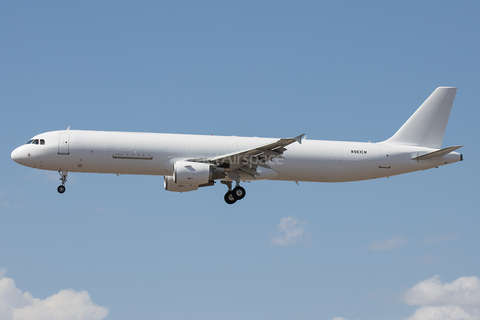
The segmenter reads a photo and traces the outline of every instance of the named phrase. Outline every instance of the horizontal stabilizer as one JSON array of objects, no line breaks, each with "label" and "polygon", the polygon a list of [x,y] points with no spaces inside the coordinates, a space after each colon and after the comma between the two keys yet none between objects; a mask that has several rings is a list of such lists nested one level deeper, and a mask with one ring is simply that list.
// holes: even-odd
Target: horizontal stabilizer
[{"label": "horizontal stabilizer", "polygon": [[451,146],[453,147],[449,147],[439,150],[425,154],[414,157],[412,160],[426,160],[444,156],[462,147],[463,146]]}]

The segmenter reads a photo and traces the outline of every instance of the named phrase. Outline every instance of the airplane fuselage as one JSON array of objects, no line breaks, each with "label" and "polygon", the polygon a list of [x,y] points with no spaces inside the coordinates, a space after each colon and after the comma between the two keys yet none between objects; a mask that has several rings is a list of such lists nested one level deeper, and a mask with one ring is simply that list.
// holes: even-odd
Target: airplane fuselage
[{"label": "airplane fuselage", "polygon": [[[277,139],[244,137],[121,132],[65,130],[48,132],[36,136],[32,139],[44,140],[45,144],[27,144],[19,147],[12,152],[12,158],[23,165],[44,170],[94,173],[128,174],[172,176],[174,162],[182,159],[207,158],[251,148],[271,142]],[[438,150],[426,147],[395,145],[384,143],[374,143],[310,140],[304,139],[302,144],[292,144],[285,152],[282,158],[271,159],[268,163],[269,167],[278,174],[254,178],[245,174],[241,180],[260,180],[265,178],[272,180],[324,182],[340,182],[364,180],[391,176],[440,166],[461,160],[461,154],[452,152],[442,157],[422,161],[412,160],[415,156],[432,152]]]}]

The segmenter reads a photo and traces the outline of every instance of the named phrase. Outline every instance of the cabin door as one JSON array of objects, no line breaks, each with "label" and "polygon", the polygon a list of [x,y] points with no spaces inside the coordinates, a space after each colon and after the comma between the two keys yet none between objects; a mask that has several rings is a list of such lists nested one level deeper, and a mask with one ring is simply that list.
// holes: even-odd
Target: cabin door
[{"label": "cabin door", "polygon": [[380,159],[379,168],[388,169],[392,168],[391,167],[390,162],[389,151],[390,153],[390,148],[386,147],[381,147],[380,150]]},{"label": "cabin door", "polygon": [[59,137],[58,154],[61,155],[69,155],[69,134],[67,133],[60,133]]}]

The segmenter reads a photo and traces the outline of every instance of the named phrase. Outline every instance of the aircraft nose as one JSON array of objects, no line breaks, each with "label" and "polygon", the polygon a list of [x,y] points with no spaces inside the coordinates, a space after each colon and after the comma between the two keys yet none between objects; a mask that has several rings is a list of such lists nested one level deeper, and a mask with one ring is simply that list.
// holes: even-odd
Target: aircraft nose
[{"label": "aircraft nose", "polygon": [[25,157],[21,149],[23,148],[19,147],[12,151],[11,156],[12,160],[14,160],[16,162],[21,164],[21,160]]}]

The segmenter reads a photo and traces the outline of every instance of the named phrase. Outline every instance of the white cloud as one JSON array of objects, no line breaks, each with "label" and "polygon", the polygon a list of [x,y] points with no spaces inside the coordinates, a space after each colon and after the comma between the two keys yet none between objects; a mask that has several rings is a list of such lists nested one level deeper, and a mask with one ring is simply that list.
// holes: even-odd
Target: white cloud
[{"label": "white cloud", "polygon": [[408,305],[416,305],[421,306],[413,315],[405,320],[480,320],[480,279],[476,277],[462,277],[449,283],[442,283],[438,275],[420,282],[405,292],[403,299]]},{"label": "white cloud", "polygon": [[406,292],[404,296],[405,302],[410,305],[443,305],[452,304],[470,307],[480,307],[480,279],[474,276],[472,277],[462,277],[450,283],[442,284],[438,275],[420,282]]},{"label": "white cloud", "polygon": [[282,218],[280,222],[277,227],[278,231],[279,229],[280,236],[272,239],[270,243],[274,245],[284,246],[305,243],[304,233],[305,233],[304,227],[303,227],[306,223],[291,216],[286,218]]},{"label": "white cloud", "polygon": [[442,241],[450,241],[455,239],[459,236],[458,235],[457,233],[451,233],[453,234],[441,235],[433,235],[428,238],[423,240],[424,243],[430,244]]},{"label": "white cloud", "polygon": [[398,248],[404,246],[407,242],[407,240],[402,237],[395,236],[393,238],[381,241],[376,241],[372,243],[371,244],[369,248],[373,251],[390,251]]},{"label": "white cloud", "polygon": [[109,311],[106,307],[102,307],[92,302],[90,296],[87,291],[78,292],[72,289],[62,290],[58,293],[44,299],[34,298],[32,294],[28,292],[23,293],[16,286],[12,278],[2,277],[0,280],[0,319],[5,320],[101,320],[108,316]]},{"label": "white cloud", "polygon": [[449,305],[445,306],[431,306],[421,307],[415,311],[413,315],[404,320],[479,320],[480,316],[478,310],[478,309],[473,308],[469,310],[453,305]]},{"label": "white cloud", "polygon": [[347,320],[347,319],[340,317],[337,317],[333,318],[333,320]]}]

